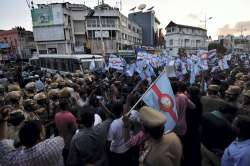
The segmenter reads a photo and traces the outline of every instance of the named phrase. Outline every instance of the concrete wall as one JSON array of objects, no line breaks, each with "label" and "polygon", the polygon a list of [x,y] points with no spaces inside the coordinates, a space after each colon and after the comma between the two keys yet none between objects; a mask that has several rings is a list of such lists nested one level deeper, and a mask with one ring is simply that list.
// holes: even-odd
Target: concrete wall
[{"label": "concrete wall", "polygon": [[155,20],[153,13],[149,12],[144,13],[140,12],[136,12],[138,13],[133,13],[129,14],[129,20],[130,20],[135,22],[142,27],[142,45],[149,46],[153,46],[154,44],[154,24]]}]

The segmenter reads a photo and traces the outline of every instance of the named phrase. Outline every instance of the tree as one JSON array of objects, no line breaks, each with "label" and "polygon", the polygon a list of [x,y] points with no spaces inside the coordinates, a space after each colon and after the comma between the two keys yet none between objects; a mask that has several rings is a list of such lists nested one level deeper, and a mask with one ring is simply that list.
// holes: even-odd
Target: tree
[{"label": "tree", "polygon": [[208,48],[208,50],[211,50],[216,49],[217,51],[217,52],[225,54],[223,53],[226,53],[227,49],[223,46],[223,43],[216,43],[212,42],[214,43],[209,43]]}]

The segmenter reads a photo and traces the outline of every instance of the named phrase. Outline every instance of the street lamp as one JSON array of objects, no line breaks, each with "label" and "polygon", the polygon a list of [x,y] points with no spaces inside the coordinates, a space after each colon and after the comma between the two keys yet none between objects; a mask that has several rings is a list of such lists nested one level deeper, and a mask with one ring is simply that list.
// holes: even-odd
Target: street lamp
[{"label": "street lamp", "polygon": [[207,18],[205,14],[205,20],[201,20],[202,23],[203,21],[205,25],[205,29],[206,29],[207,21],[211,20],[213,17],[211,17]]}]

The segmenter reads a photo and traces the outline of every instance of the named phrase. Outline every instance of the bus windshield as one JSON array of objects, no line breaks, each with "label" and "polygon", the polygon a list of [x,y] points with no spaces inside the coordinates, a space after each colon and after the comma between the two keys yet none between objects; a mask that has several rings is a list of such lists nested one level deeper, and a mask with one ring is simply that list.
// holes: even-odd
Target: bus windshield
[{"label": "bus windshield", "polygon": [[[92,61],[83,61],[81,62],[82,68],[83,72],[85,70],[89,70],[91,62]],[[95,60],[95,68],[98,69],[103,67],[103,65],[104,61],[102,60]]]}]

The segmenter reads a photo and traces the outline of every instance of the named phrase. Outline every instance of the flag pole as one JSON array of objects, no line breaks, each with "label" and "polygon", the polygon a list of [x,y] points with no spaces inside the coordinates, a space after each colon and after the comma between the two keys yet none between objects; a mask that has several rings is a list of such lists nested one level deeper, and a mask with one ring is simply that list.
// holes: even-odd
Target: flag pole
[{"label": "flag pole", "polygon": [[159,79],[164,73],[165,75],[165,71],[163,71],[158,77],[149,87],[146,91],[134,105],[126,115],[128,116],[131,112],[139,103],[144,97],[147,93],[152,87]]}]

